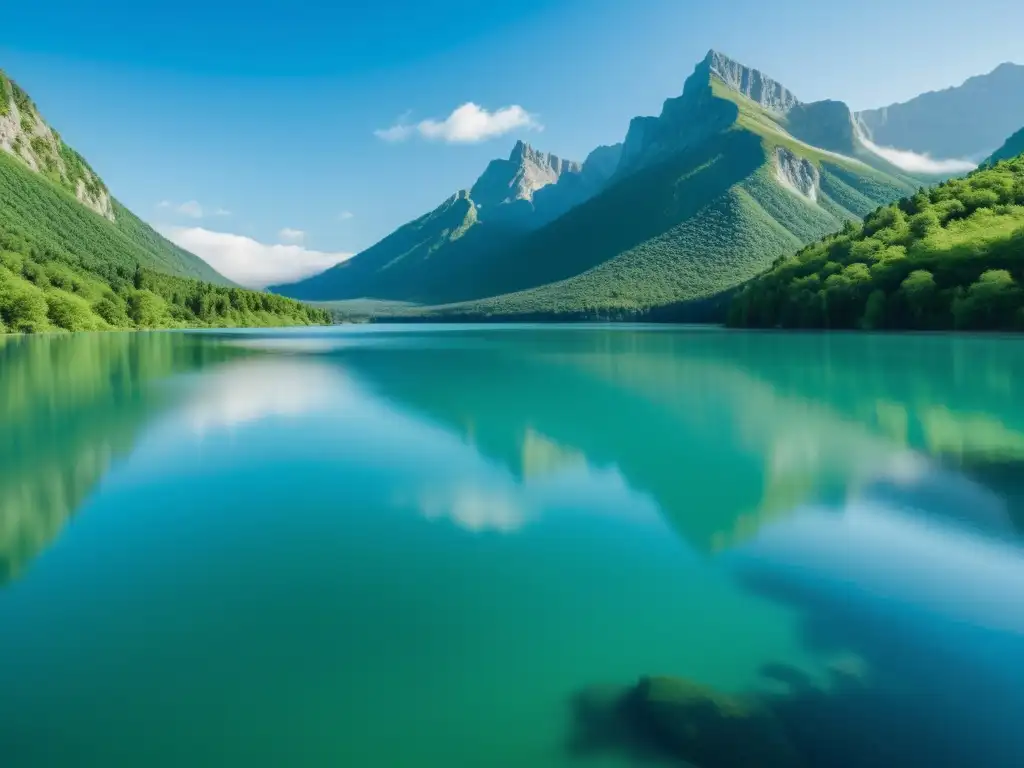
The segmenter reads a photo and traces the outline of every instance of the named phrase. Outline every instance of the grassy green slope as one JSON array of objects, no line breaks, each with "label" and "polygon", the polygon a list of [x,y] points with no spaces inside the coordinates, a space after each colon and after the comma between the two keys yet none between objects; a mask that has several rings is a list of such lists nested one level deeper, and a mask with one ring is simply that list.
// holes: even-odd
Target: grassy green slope
[{"label": "grassy green slope", "polygon": [[[19,161],[0,151],[0,333],[127,328],[304,324],[329,322],[328,313],[276,296],[233,287],[196,257],[170,244],[120,205],[116,206],[116,224],[82,205],[69,191],[51,180],[24,167]],[[219,285],[198,281],[191,276],[217,279]]]},{"label": "grassy green slope", "polygon": [[838,328],[983,329],[1024,330],[1024,226],[1024,156],[1018,156],[873,211],[866,219],[778,261],[773,268],[747,285],[733,301],[729,321],[737,326]]}]

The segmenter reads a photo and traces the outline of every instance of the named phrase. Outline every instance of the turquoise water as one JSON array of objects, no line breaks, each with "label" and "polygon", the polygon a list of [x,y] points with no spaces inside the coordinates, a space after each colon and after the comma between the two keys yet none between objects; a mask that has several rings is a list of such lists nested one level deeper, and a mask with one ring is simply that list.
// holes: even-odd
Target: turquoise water
[{"label": "turquoise water", "polygon": [[849,765],[871,765],[889,753],[922,765],[1021,765],[1024,692],[1024,340],[990,337],[742,334],[708,329],[627,327],[365,327],[298,331],[81,335],[0,340],[0,764],[14,766],[626,766],[636,758],[614,747],[584,755],[571,748],[577,693],[599,684],[627,686],[646,674],[682,676],[727,692],[776,691],[794,676],[826,692],[838,669],[861,681],[858,698],[830,693],[839,724],[829,740],[851,739]]}]

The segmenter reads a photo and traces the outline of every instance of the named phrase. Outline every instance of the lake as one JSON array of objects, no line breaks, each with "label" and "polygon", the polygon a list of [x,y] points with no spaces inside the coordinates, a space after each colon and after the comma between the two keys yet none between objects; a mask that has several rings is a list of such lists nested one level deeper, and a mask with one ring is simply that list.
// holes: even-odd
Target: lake
[{"label": "lake", "polygon": [[[1024,339],[993,337],[745,333],[686,327],[496,326],[359,326],[281,331],[106,334],[0,338],[0,757],[3,766],[374,766],[457,767],[678,765],[680,760],[590,704],[649,675],[683,678],[727,696],[779,701],[781,727],[809,765],[1020,766],[1024,752]],[[705,768],[743,764],[712,754]]]}]

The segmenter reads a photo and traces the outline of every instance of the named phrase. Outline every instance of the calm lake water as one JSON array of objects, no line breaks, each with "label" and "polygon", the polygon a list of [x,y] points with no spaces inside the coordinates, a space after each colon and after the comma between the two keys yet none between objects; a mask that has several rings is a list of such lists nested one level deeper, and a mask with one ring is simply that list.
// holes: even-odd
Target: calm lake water
[{"label": "calm lake water", "polygon": [[0,764],[7,766],[292,766],[529,767],[637,765],[627,749],[576,750],[574,696],[596,685],[628,686],[647,674],[683,676],[726,692],[816,693],[813,729],[837,747],[828,765],[1021,766],[1024,752],[1024,340],[981,337],[751,334],[702,329],[629,327],[365,327],[277,332],[151,333],[0,339]]}]

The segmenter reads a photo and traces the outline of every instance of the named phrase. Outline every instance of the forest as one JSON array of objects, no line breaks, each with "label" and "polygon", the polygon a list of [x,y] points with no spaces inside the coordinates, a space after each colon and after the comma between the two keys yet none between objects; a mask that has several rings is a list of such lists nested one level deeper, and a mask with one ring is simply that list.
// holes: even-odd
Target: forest
[{"label": "forest", "polygon": [[257,327],[291,325],[328,324],[332,321],[328,312],[279,296],[233,287],[218,286],[189,278],[174,277],[137,266],[133,269],[117,266],[101,276],[57,259],[37,259],[10,249],[10,238],[0,231],[0,332],[86,331],[120,329],[208,327]]},{"label": "forest", "polygon": [[263,326],[325,324],[332,322],[329,313],[284,297],[235,287],[191,254],[173,245],[115,201],[116,222],[111,222],[80,203],[71,193],[44,175],[34,173],[4,152],[0,152],[0,333],[155,328]]},{"label": "forest", "polygon": [[1024,155],[982,167],[965,177],[945,182],[872,212],[863,220],[775,262],[767,272],[748,283],[732,300],[727,322],[734,327],[777,328],[957,330],[1024,330]]}]

